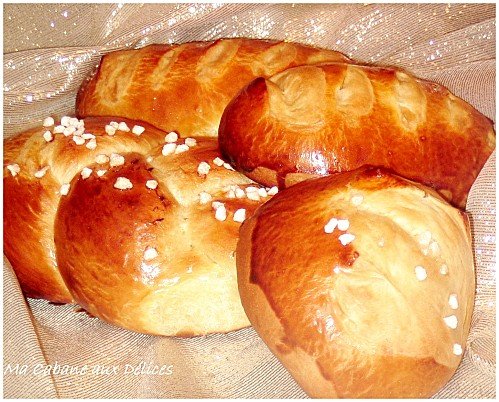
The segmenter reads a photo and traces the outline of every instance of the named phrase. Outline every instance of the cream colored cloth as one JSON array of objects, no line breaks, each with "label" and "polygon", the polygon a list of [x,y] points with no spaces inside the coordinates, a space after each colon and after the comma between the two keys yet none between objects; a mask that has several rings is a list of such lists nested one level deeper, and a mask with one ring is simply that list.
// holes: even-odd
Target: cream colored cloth
[{"label": "cream colored cloth", "polygon": [[[311,5],[229,4],[146,4],[13,4],[4,6],[4,137],[39,124],[46,115],[73,114],[75,94],[82,80],[98,62],[102,54],[122,47],[139,47],[156,42],[180,42],[238,36],[290,40],[336,49],[361,62],[400,66],[421,77],[439,82],[495,121],[495,4],[438,5],[434,4],[390,5],[330,4]],[[114,327],[80,312],[73,305],[59,306],[39,300],[24,300],[9,263],[4,260],[4,397],[125,398],[153,397],[162,398],[255,398],[305,398],[305,394],[251,328],[227,334],[187,339],[146,336]],[[495,153],[488,162],[474,186],[466,209],[471,215],[477,273],[476,303],[471,330],[462,364],[448,385],[435,396],[443,398],[495,398],[495,288]]]}]

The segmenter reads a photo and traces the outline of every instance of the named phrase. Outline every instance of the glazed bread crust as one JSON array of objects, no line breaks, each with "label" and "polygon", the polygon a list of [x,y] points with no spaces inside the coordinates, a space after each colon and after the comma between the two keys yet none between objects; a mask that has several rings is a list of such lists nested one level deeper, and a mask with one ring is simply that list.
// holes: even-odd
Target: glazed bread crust
[{"label": "glazed bread crust", "polygon": [[104,56],[95,75],[83,84],[77,98],[76,107],[77,115],[81,117],[104,115],[113,115],[146,121],[166,131],[174,130],[185,136],[217,136],[218,126],[224,109],[235,94],[256,77],[268,77],[287,68],[305,64],[346,61],[346,57],[335,51],[286,42],[236,38],[238,39],[224,39],[208,42],[194,42],[171,45],[152,45],[136,50],[115,51]]},{"label": "glazed bread crust", "polygon": [[[61,134],[54,135],[54,140],[47,142],[42,135],[51,128],[38,127],[4,141],[3,198],[4,202],[3,222],[4,234],[4,252],[14,269],[24,292],[28,297],[41,298],[60,303],[72,302],[73,298],[65,285],[58,268],[53,236],[54,230],[54,222],[61,196],[60,191],[62,185],[70,182],[85,167],[93,163],[97,155],[124,152],[146,152],[161,143],[165,134],[145,123],[146,130],[142,136],[128,135],[108,136],[104,131],[104,127],[112,118],[93,118],[86,121],[86,130],[96,136],[97,148],[92,150],[83,145],[77,145],[72,139]],[[15,176],[10,173],[7,167],[16,163],[21,169]],[[35,177],[35,173],[48,167],[46,173],[40,178]]]},{"label": "glazed bread crust", "polygon": [[280,184],[281,189],[307,178],[353,170],[364,165],[385,167],[404,177],[433,187],[455,206],[464,208],[469,190],[488,157],[495,147],[495,135],[491,122],[468,104],[437,84],[421,80],[394,68],[381,68],[339,63],[291,68],[267,79],[258,78],[246,87],[233,99],[224,112],[219,129],[219,142],[222,153],[240,171],[255,180],[266,185]]},{"label": "glazed bread crust", "polygon": [[[63,303],[75,301],[91,314],[115,325],[139,332],[160,335],[190,336],[235,330],[249,325],[238,295],[234,254],[240,223],[234,220],[234,213],[241,208],[249,216],[264,199],[237,198],[229,194],[232,188],[258,187],[249,179],[226,166],[219,166],[212,162],[220,156],[216,139],[199,137],[188,140],[182,137],[170,145],[184,147],[183,151],[164,155],[165,133],[145,123],[108,117],[85,118],[85,132],[94,134],[97,145],[94,150],[75,143],[71,136],[56,134],[51,142],[44,141],[43,134],[46,129],[34,129],[5,142],[4,179],[4,248],[26,295]],[[105,127],[112,121],[126,122],[129,128],[139,125],[146,129],[139,135],[119,130],[113,135],[106,134]],[[224,203],[226,220],[218,220],[212,205],[213,201]],[[131,188],[117,186],[119,178],[129,180]],[[211,165],[208,174],[198,169],[202,162]],[[209,194],[210,202],[200,203],[200,193]],[[8,170],[16,163],[21,170],[14,176]],[[42,178],[36,178],[34,173],[48,166]],[[65,184],[69,185],[65,195],[62,189]]]},{"label": "glazed bread crust", "polygon": [[[255,330],[310,396],[324,398],[387,398],[430,397],[448,381],[458,366],[469,329],[473,306],[475,283],[470,230],[466,215],[446,202],[430,188],[410,182],[380,169],[364,168],[350,172],[306,181],[290,187],[265,204],[242,225],[237,250],[238,283],[243,306]],[[338,219],[337,226],[326,228],[332,217]]]}]

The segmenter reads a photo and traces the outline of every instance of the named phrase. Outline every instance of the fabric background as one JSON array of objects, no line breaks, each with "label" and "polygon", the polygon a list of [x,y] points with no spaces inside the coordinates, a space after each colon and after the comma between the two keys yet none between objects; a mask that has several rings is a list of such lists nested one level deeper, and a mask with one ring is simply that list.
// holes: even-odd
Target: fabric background
[{"label": "fabric background", "polygon": [[[337,49],[357,61],[383,65],[397,65],[420,77],[432,80],[444,85],[495,121],[495,4],[419,4],[405,5],[317,4],[162,4],[6,4],[4,8],[4,111],[3,128],[5,137],[41,123],[45,116],[74,113],[75,94],[82,80],[97,64],[102,54],[124,47],[134,48],[157,42],[168,43],[241,36],[245,37],[282,39]],[[230,333],[187,339],[146,336],[114,327],[80,312],[75,305],[58,306],[41,300],[25,300],[8,261],[4,257],[4,301],[3,326],[4,397],[125,398],[153,397],[170,398],[306,398],[305,394],[251,328]],[[477,275],[477,292],[472,327],[463,361],[454,377],[436,396],[440,398],[495,398],[496,301],[495,232],[495,152],[474,185],[467,207],[471,217]],[[145,370],[155,365],[169,367],[164,375],[153,375]],[[57,365],[80,370],[72,374],[57,372]],[[52,373],[44,372],[50,365]],[[143,361],[145,369],[139,372]]]}]

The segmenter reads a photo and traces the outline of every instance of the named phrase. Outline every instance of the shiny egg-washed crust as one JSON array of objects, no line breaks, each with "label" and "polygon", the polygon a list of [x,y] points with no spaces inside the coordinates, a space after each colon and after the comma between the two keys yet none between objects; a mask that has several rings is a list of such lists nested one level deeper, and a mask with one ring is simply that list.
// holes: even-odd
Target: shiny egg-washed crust
[{"label": "shiny egg-washed crust", "polygon": [[205,42],[193,42],[171,45],[155,44],[136,50],[122,50],[109,53],[103,57],[96,73],[83,84],[77,96],[76,111],[79,117],[113,115],[146,121],[166,131],[174,130],[185,136],[216,136],[224,108],[240,89],[257,77],[268,77],[290,67],[307,64],[348,61],[346,57],[335,51],[279,41],[234,38]]},{"label": "shiny egg-washed crust", "polygon": [[[54,141],[47,143],[41,136],[46,129],[34,129],[4,142],[4,250],[18,277],[24,293],[28,296],[63,303],[75,301],[91,314],[113,324],[132,330],[148,334],[189,336],[238,329],[249,325],[238,296],[234,253],[240,224],[233,220],[234,210],[245,207],[247,215],[252,214],[260,202],[247,199],[227,199],[225,186],[237,185],[244,189],[254,182],[239,173],[213,164],[213,159],[220,156],[215,138],[197,138],[197,144],[186,152],[164,156],[161,152],[166,134],[145,123],[125,120],[130,128],[135,124],[145,126],[143,135],[117,131],[113,137],[104,132],[104,125],[117,118],[85,118],[85,131],[96,135],[97,147],[94,151],[74,143],[71,138],[56,133]],[[198,194],[203,191],[210,193],[215,201],[225,202],[228,218],[223,222],[216,220],[211,203],[200,204]],[[96,155],[117,153],[125,157],[125,165],[113,167],[95,162]],[[133,189],[121,190],[113,187],[118,177],[128,178],[133,183]],[[212,166],[207,176],[197,174],[197,168],[203,160]],[[145,261],[144,254],[148,247],[156,248],[158,257]],[[6,166],[13,163],[20,164],[20,173],[13,177]],[[43,166],[51,167],[40,180],[32,175]],[[59,193],[62,183],[70,183],[69,194],[62,197]],[[91,176],[84,180],[80,174],[84,166],[93,169]],[[156,180],[159,184],[155,190],[146,187],[146,180]],[[100,177],[95,172],[106,168],[106,173]]]},{"label": "shiny egg-washed crust", "polygon": [[[469,330],[474,299],[475,281],[469,224],[466,214],[451,206],[431,189],[374,168],[362,168],[351,172],[305,181],[287,189],[259,208],[255,214],[242,225],[237,250],[238,283],[242,302],[250,322],[268,346],[310,396],[324,398],[422,398],[431,396],[448,382],[462,358],[453,352],[454,343],[464,347]],[[331,218],[349,219],[347,232],[337,229],[327,234],[324,227]],[[447,326],[443,318],[455,315],[458,321],[456,330]],[[349,244],[342,245],[339,237],[346,232],[356,236]],[[456,294],[459,305],[457,309],[450,308],[449,296]],[[423,267],[428,277],[417,279],[415,266]]]},{"label": "shiny egg-washed crust", "polygon": [[[140,136],[119,134],[113,137],[104,134],[104,126],[110,122],[112,118],[93,118],[86,121],[86,131],[96,135],[98,144],[94,151],[83,146],[79,146],[69,137],[57,134],[52,142],[44,141],[43,134],[48,128],[34,128],[4,141],[4,184],[3,203],[4,252],[14,269],[24,293],[29,297],[42,298],[59,303],[66,303],[74,301],[58,270],[53,237],[54,229],[54,222],[60,198],[59,190],[63,183],[68,183],[86,166],[92,164],[98,154],[147,151],[160,144],[164,139],[164,133],[146,124],[146,131]],[[20,166],[20,173],[14,177],[5,167],[15,163]],[[51,166],[45,175],[39,179],[34,176],[35,172],[46,166]]]},{"label": "shiny egg-washed crust", "polygon": [[454,205],[464,208],[470,187],[495,146],[495,135],[491,121],[440,85],[415,78],[395,68],[383,68],[333,63],[329,65],[293,67],[268,79],[258,78],[248,85],[233,99],[224,112],[219,128],[219,142],[222,153],[243,173],[260,183],[285,187],[307,178],[356,169],[364,165],[387,167],[403,177],[432,186]]}]

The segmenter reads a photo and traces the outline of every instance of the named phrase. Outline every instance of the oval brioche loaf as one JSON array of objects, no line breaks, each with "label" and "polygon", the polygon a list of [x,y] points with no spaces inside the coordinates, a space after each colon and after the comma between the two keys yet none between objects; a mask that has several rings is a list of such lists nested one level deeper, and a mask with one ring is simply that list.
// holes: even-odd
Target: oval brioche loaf
[{"label": "oval brioche loaf", "polygon": [[236,253],[239,290],[246,313],[256,331],[310,396],[324,398],[421,398],[431,396],[448,381],[460,363],[470,325],[474,299],[475,280],[469,223],[466,214],[446,203],[434,190],[377,169],[366,167],[349,172],[305,181],[285,190],[260,207],[254,215],[242,224]]},{"label": "oval brioche loaf", "polygon": [[175,132],[167,134],[147,124],[129,120],[101,117],[82,120],[63,118],[62,125],[33,129],[4,142],[4,250],[27,296],[63,303],[76,302],[91,314],[114,324],[143,333],[186,336],[234,330],[249,325],[238,296],[234,253],[240,224],[268,196],[268,192],[220,160],[216,138],[179,138]]},{"label": "oval brioche loaf", "polygon": [[485,116],[438,84],[417,79],[399,69],[362,66],[340,63],[291,68],[266,79],[260,77],[248,85],[233,99],[224,112],[219,129],[219,142],[222,153],[240,171],[255,180],[266,185],[278,185],[282,188],[310,177],[352,170],[365,165],[383,166],[404,177],[433,187],[455,206],[464,208],[469,189],[495,146],[495,135],[492,124]]},{"label": "oval brioche loaf", "polygon": [[347,57],[335,51],[316,48],[300,44],[277,41],[235,38],[204,42],[194,42],[170,45],[152,45],[136,50],[122,50],[109,53],[103,57],[96,73],[82,85],[76,101],[76,112],[79,117],[112,115],[145,121],[167,131],[176,131],[185,136],[216,136],[223,110],[236,93],[256,77],[268,77],[287,68],[304,64],[347,61]]}]

